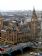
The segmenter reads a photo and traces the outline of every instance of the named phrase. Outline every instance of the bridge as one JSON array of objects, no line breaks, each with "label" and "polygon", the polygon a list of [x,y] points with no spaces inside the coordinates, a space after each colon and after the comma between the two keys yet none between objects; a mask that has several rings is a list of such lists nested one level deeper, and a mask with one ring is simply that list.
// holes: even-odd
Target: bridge
[{"label": "bridge", "polygon": [[13,51],[15,54],[15,51],[19,51],[18,50],[22,52],[20,53],[23,53],[23,49],[27,48],[28,47],[32,48],[36,48],[36,44],[34,47],[34,43],[28,42],[24,43],[20,43],[16,45],[9,45],[1,46],[0,48],[1,48],[5,49],[0,51],[0,56],[9,55],[7,56],[12,56]]}]

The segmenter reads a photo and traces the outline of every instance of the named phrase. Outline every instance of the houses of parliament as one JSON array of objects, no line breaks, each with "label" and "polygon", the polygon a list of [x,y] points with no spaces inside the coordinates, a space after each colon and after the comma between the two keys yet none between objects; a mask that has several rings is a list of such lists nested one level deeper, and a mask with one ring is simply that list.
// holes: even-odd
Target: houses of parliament
[{"label": "houses of parliament", "polygon": [[31,20],[31,21],[26,24],[23,23],[21,19],[21,22],[19,23],[15,21],[10,20],[7,26],[4,25],[3,17],[1,15],[0,18],[0,43],[5,44],[14,44],[26,42],[31,41],[38,41],[39,37],[40,37],[41,25],[39,20],[38,19],[35,9],[33,9]]}]

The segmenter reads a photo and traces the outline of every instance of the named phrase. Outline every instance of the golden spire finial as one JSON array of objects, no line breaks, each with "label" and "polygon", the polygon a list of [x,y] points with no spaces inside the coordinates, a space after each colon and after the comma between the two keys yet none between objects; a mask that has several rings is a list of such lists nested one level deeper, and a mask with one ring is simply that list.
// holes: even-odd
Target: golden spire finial
[{"label": "golden spire finial", "polygon": [[35,12],[35,7],[33,5],[33,12]]}]

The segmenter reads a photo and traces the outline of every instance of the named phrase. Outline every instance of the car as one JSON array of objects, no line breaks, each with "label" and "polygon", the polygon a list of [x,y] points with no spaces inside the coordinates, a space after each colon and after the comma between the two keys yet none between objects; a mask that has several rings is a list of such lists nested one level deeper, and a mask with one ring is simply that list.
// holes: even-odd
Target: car
[{"label": "car", "polygon": [[34,56],[42,56],[42,55],[39,54],[41,53],[38,53]]},{"label": "car", "polygon": [[34,53],[35,52],[30,52],[30,55],[33,55]]},{"label": "car", "polygon": [[41,53],[31,52],[30,51],[30,55],[32,55],[39,56],[40,54]]}]

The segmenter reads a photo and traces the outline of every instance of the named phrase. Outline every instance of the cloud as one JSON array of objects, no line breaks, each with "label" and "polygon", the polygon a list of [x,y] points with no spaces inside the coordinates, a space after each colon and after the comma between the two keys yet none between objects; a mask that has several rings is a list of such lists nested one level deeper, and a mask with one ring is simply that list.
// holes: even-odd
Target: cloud
[{"label": "cloud", "polygon": [[33,7],[34,6],[36,10],[42,10],[42,0],[0,0],[0,10],[5,10],[3,11],[7,10],[5,11],[10,10],[27,10],[31,9],[32,11]]}]

